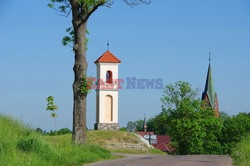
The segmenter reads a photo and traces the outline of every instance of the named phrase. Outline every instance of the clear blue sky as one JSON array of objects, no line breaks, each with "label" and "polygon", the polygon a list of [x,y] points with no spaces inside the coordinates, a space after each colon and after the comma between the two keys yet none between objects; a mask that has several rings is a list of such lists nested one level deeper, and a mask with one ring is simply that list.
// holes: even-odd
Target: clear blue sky
[{"label": "clear blue sky", "polygon": [[[243,111],[250,112],[250,0],[244,0],[160,0],[152,0],[152,4],[130,8],[120,0],[116,0],[111,9],[104,7],[100,8],[91,17],[88,23],[88,28],[90,32],[87,56],[88,62],[88,76],[96,76],[96,67],[93,62],[106,51],[106,42],[110,40],[110,51],[122,60],[119,73],[121,78],[131,77],[144,78],[164,78],[164,85],[181,80],[190,82],[194,88],[198,88],[201,94],[204,88],[208,64],[208,52],[212,51],[212,65],[215,87],[218,94],[220,110],[232,115]],[[45,110],[46,106],[46,97],[53,94],[55,101],[59,108],[58,128],[66,127],[71,128],[72,124],[72,103],[73,61],[74,57],[71,48],[62,46],[61,41],[62,36],[66,35],[65,29],[71,25],[71,18],[61,17],[47,7],[48,0],[0,0],[0,77],[0,113],[5,113],[21,119],[33,127],[40,127],[47,130],[53,129],[53,121]],[[148,118],[158,114],[161,110],[161,104],[160,99],[162,95],[162,90],[132,90],[122,89],[119,95],[119,118],[120,126],[126,126],[126,122],[142,119],[145,112]],[[88,96],[87,115],[87,126],[92,129],[95,122],[95,90]]]}]

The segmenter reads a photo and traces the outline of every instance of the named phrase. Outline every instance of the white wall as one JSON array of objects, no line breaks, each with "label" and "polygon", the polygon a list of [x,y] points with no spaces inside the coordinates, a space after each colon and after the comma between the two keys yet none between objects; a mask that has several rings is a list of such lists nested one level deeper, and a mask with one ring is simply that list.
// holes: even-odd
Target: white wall
[{"label": "white wall", "polygon": [[[118,88],[117,90],[118,85],[116,83],[113,88],[114,89],[106,89],[108,88],[101,89],[97,89],[96,91],[96,95],[98,99],[99,97],[99,103],[97,103],[96,112],[96,119],[97,123],[118,123]],[[101,79],[106,85],[106,73],[109,69],[112,73],[112,76],[113,80],[117,80],[118,78],[118,69],[119,63],[97,63],[97,81]],[[105,110],[105,96],[106,96],[108,95],[112,96],[113,102],[113,121],[111,121],[110,119],[104,118],[107,116],[104,116]]]}]

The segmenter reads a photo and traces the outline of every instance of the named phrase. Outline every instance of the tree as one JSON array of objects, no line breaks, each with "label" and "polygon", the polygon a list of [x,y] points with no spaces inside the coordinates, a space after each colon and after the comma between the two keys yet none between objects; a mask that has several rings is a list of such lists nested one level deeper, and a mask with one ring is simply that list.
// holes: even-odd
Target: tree
[{"label": "tree", "polygon": [[133,121],[135,122],[130,121],[127,123],[127,127],[126,127],[128,131],[133,132],[136,130],[137,131],[143,131],[143,127],[144,121],[140,119],[141,120]]},{"label": "tree", "polygon": [[56,113],[55,112],[57,109],[58,111],[58,106],[54,104],[54,97],[53,96],[49,96],[46,100],[47,100],[48,104],[47,102],[47,106],[46,110],[48,111],[52,111],[51,116],[53,119],[54,117],[55,125],[55,132],[56,130],[56,117],[58,117]]},{"label": "tree", "polygon": [[[55,9],[63,15],[68,16],[72,13],[72,23],[73,27],[65,30],[70,33],[70,36],[64,37],[63,40],[63,44],[66,45],[69,43],[73,42],[73,48],[75,55],[75,60],[73,69],[74,71],[73,94],[73,131],[72,138],[74,142],[78,143],[82,143],[86,142],[86,101],[87,93],[82,91],[82,85],[86,85],[85,80],[87,71],[86,48],[87,38],[86,40],[87,26],[87,22],[90,16],[101,6],[105,6],[109,7],[113,4],[113,0],[50,0],[49,7]],[[146,4],[150,3],[150,0],[122,0],[131,6],[133,6],[142,3]]]},{"label": "tree", "polygon": [[213,154],[221,154],[221,146],[218,140],[218,137],[221,131],[222,125],[219,119],[214,117],[214,112],[210,109],[204,107],[202,101],[196,98],[197,91],[193,90],[190,84],[182,81],[179,81],[174,84],[167,85],[163,91],[162,104],[162,108],[165,115],[165,122],[168,126],[167,131],[171,136],[174,141],[178,142],[179,149],[179,153],[184,154],[206,154],[204,153]]},{"label": "tree", "polygon": [[150,118],[147,122],[147,127],[148,131],[152,131],[157,135],[165,135],[169,134],[169,125],[167,121],[168,115],[167,117],[167,113],[166,111],[162,111],[161,113],[153,118]]},{"label": "tree", "polygon": [[243,137],[250,133],[250,113],[239,113],[238,115],[231,117],[227,117],[224,121],[220,140],[224,148],[224,150],[223,148],[225,154],[230,154],[233,147],[235,147],[236,143],[240,142],[242,138]]},{"label": "tree", "polygon": [[46,134],[46,131],[41,129],[41,128],[38,127],[35,131],[43,135]]}]

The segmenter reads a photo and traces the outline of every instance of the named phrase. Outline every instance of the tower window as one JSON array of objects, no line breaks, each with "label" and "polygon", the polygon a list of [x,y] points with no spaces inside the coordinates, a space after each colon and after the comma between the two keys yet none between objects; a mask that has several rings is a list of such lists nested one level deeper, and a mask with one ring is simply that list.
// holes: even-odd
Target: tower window
[{"label": "tower window", "polygon": [[112,84],[112,72],[110,70],[106,72],[106,83],[108,83]]}]

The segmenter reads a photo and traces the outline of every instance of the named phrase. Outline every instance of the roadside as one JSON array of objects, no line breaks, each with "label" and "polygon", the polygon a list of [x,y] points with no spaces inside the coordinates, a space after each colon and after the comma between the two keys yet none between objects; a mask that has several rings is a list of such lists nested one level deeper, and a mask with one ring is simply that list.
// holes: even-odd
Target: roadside
[{"label": "roadside", "polygon": [[125,157],[120,159],[108,161],[103,161],[86,165],[87,166],[185,166],[216,166],[232,166],[232,160],[230,156],[222,155],[223,156],[217,155],[181,155],[165,156],[148,154],[144,155],[134,154],[135,155],[129,154],[121,154]]}]

